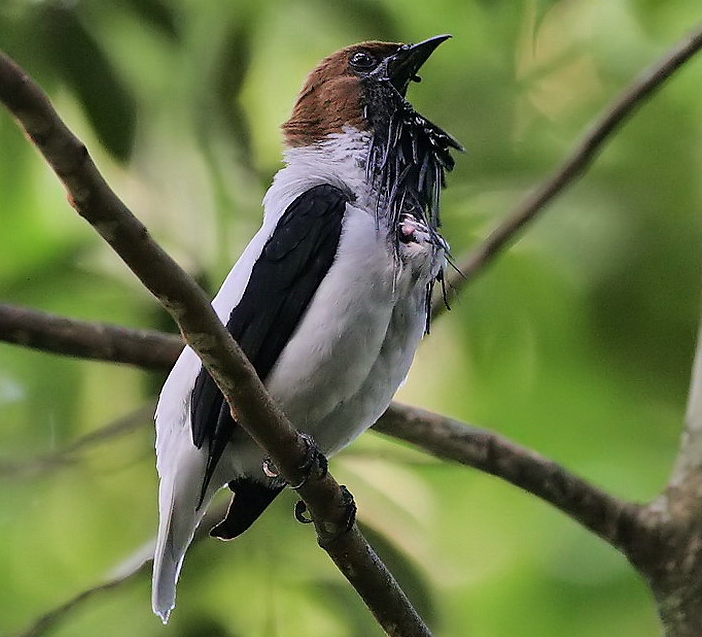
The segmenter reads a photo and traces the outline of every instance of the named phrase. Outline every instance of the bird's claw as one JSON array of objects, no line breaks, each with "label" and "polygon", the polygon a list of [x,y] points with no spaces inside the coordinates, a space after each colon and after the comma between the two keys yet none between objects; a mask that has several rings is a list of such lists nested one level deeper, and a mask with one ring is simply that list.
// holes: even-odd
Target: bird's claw
[{"label": "bird's claw", "polygon": [[308,511],[308,508],[304,501],[300,500],[295,504],[294,513],[295,519],[299,522],[303,524],[309,524],[313,522],[312,518],[305,515]]},{"label": "bird's claw", "polygon": [[[356,519],[357,508],[354,499],[352,495],[345,485],[339,485],[342,496],[343,515],[332,527],[331,525],[323,532],[324,536],[319,538],[320,544],[324,545],[337,539],[350,531],[354,524]],[[305,524],[310,524],[315,520],[311,517],[304,514],[308,513],[308,508],[304,501],[300,500],[296,503],[294,510],[295,519],[299,522]]]},{"label": "bird's claw", "polygon": [[[306,446],[305,458],[299,468],[303,475],[299,483],[290,486],[291,489],[298,490],[312,478],[322,479],[328,474],[328,462],[326,457],[322,452],[309,434],[301,433],[300,434]],[[269,479],[282,479],[276,466],[273,462],[270,457],[265,457],[262,463],[262,471]]]},{"label": "bird's claw", "polygon": [[265,475],[269,478],[274,479],[279,477],[279,474],[277,468],[270,458],[266,457],[262,463],[262,469]]},{"label": "bird's claw", "polygon": [[299,433],[304,441],[307,449],[303,463],[299,467],[303,475],[302,479],[297,485],[289,485],[292,490],[298,490],[308,482],[313,477],[319,479],[323,479],[328,474],[328,461],[326,457],[322,452],[309,434],[303,433]]},{"label": "bird's claw", "polygon": [[344,509],[344,532],[348,533],[355,523],[356,518],[357,508],[353,496],[345,485],[339,485],[342,493]]}]

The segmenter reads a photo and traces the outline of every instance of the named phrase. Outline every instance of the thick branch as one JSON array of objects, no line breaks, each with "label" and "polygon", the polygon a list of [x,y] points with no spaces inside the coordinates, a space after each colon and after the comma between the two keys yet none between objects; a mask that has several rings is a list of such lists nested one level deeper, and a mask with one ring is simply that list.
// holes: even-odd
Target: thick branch
[{"label": "thick branch", "polygon": [[[601,117],[595,122],[569,155],[546,181],[524,199],[470,254],[458,261],[459,272],[452,272],[448,278],[448,286],[451,297],[457,295],[461,288],[488,265],[494,261],[495,257],[511,244],[530,222],[534,220],[555,198],[575,182],[583,174],[606,143],[634,112],[662,87],[666,81],[702,48],[702,25],[677,44],[663,57],[646,70],[608,106]],[[433,305],[435,315],[443,312],[444,304],[438,299]]]},{"label": "thick branch", "polygon": [[0,302],[0,340],[34,349],[82,358],[128,364],[149,369],[170,369],[183,347],[182,339],[175,336],[151,330],[136,330],[108,324],[77,320]]},{"label": "thick branch", "polygon": [[534,495],[551,504],[624,553],[628,553],[632,529],[638,525],[639,506],[611,496],[557,464],[492,432],[468,426],[455,420],[416,408],[394,403],[374,426],[375,430],[415,444],[443,459],[449,459],[496,476]]},{"label": "thick branch", "polygon": [[[307,449],[306,443],[270,398],[251,365],[215,314],[201,289],[153,240],[147,231],[109,187],[93,163],[85,147],[63,123],[40,88],[9,58],[0,54],[0,99],[13,114],[66,187],[71,203],[79,214],[96,229],[176,320],[186,341],[197,353],[224,395],[236,420],[272,458],[283,477],[292,484],[299,484],[304,477],[301,468]],[[402,591],[355,526],[344,534],[345,495],[331,474],[308,482],[298,491],[314,518],[320,543],[351,582],[389,635],[426,635],[430,634]]]},{"label": "thick branch", "polygon": [[[529,450],[520,447],[494,433],[472,427],[421,409],[394,403],[374,427],[376,431],[412,443],[442,459],[453,460],[497,476],[549,502],[571,517],[619,548],[621,548],[617,533],[617,521],[620,515],[631,515],[633,505],[617,500],[570,473],[559,465]],[[42,325],[49,329],[55,322],[68,324],[72,328],[58,335],[52,350],[71,355],[80,355],[88,348],[91,357],[102,358],[103,353],[107,353],[106,360],[112,360],[113,351],[125,350],[131,351],[130,341],[148,351],[154,346],[162,346],[163,356],[157,362],[167,369],[171,366],[180,350],[180,341],[177,337],[154,332],[145,336],[143,332],[112,326],[72,320],[18,308],[11,308],[19,316],[27,315],[32,318],[33,329],[37,329],[36,340],[42,342]],[[52,467],[92,440],[81,441],[59,456],[54,455],[40,458],[33,462],[5,468],[5,475],[38,468]],[[3,306],[0,304],[0,333],[3,328]],[[109,341],[109,347],[100,343],[100,337]],[[4,470],[0,466],[0,477]]]},{"label": "thick branch", "polygon": [[668,484],[669,494],[675,498],[679,510],[691,514],[699,514],[702,504],[699,497],[702,489],[702,323],[701,321],[697,339],[697,345],[691,377],[684,429],[679,452]]},{"label": "thick branch", "polygon": [[[629,504],[616,500],[584,481],[570,474],[562,467],[493,433],[464,425],[458,422],[420,409],[394,403],[374,427],[376,431],[410,442],[443,459],[450,459],[495,475],[547,501],[611,543],[618,545],[616,522],[620,512],[630,512]],[[34,339],[40,343],[46,340],[42,330],[51,331],[54,323],[67,325],[71,327],[57,335],[51,350],[71,355],[82,355],[87,351],[89,356],[114,361],[114,352],[123,349],[137,353],[140,346],[147,352],[158,347],[164,352],[159,361],[165,370],[171,366],[180,350],[181,342],[177,337],[158,333],[150,333],[146,336],[142,332],[119,327],[72,320],[19,308],[11,308],[11,315],[30,316]],[[52,465],[57,458],[51,457],[9,468],[15,473],[21,468]],[[0,305],[0,334],[5,320],[4,306]],[[138,358],[129,362],[140,364]]]},{"label": "thick branch", "polygon": [[698,336],[689,392],[685,426],[672,472],[663,494],[647,508],[647,521],[656,534],[657,551],[645,546],[635,557],[635,563],[649,580],[658,604],[658,609],[668,637],[698,637],[702,632],[702,536],[702,320]]}]

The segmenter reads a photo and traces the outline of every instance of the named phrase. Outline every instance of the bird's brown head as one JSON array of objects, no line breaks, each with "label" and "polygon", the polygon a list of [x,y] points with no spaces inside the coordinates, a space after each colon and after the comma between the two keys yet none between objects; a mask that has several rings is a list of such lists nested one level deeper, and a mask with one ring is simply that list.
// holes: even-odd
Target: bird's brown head
[{"label": "bird's brown head", "polygon": [[403,102],[410,81],[417,79],[417,72],[438,45],[451,36],[441,35],[414,45],[373,41],[364,42],[344,48],[325,58],[309,75],[297,99],[291,117],[282,127],[286,144],[290,147],[306,146],[322,140],[331,133],[341,133],[346,126],[362,131],[371,129],[378,118],[385,119]]}]

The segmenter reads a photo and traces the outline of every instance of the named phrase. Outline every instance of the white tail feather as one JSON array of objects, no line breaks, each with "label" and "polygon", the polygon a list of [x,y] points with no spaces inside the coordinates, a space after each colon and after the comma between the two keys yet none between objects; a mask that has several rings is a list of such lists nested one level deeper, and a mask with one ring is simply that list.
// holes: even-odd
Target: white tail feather
[{"label": "white tail feather", "polygon": [[186,346],[163,387],[156,412],[156,433],[157,468],[160,477],[159,490],[159,525],[153,564],[152,608],[165,624],[175,603],[175,588],[185,552],[206,509],[206,502],[196,511],[207,458],[206,450],[197,449],[192,442],[189,414],[190,410],[188,397],[199,369],[199,360],[191,349]]},{"label": "white tail feather", "polygon": [[185,553],[192,540],[195,531],[206,509],[206,502],[196,511],[207,458],[205,454],[193,446],[188,440],[189,448],[182,448],[169,457],[175,461],[171,471],[162,471],[159,492],[159,505],[160,519],[154,559],[152,597],[152,606],[155,613],[166,623],[169,615],[175,604],[175,588]]}]

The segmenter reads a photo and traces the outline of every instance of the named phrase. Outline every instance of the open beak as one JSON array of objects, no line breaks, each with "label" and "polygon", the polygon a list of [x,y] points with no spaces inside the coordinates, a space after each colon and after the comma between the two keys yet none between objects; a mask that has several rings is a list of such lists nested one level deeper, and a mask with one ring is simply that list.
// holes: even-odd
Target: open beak
[{"label": "open beak", "polygon": [[410,81],[420,81],[416,73],[440,44],[451,37],[451,35],[443,34],[428,39],[416,44],[403,46],[388,60],[387,71],[388,79],[404,98]]}]

